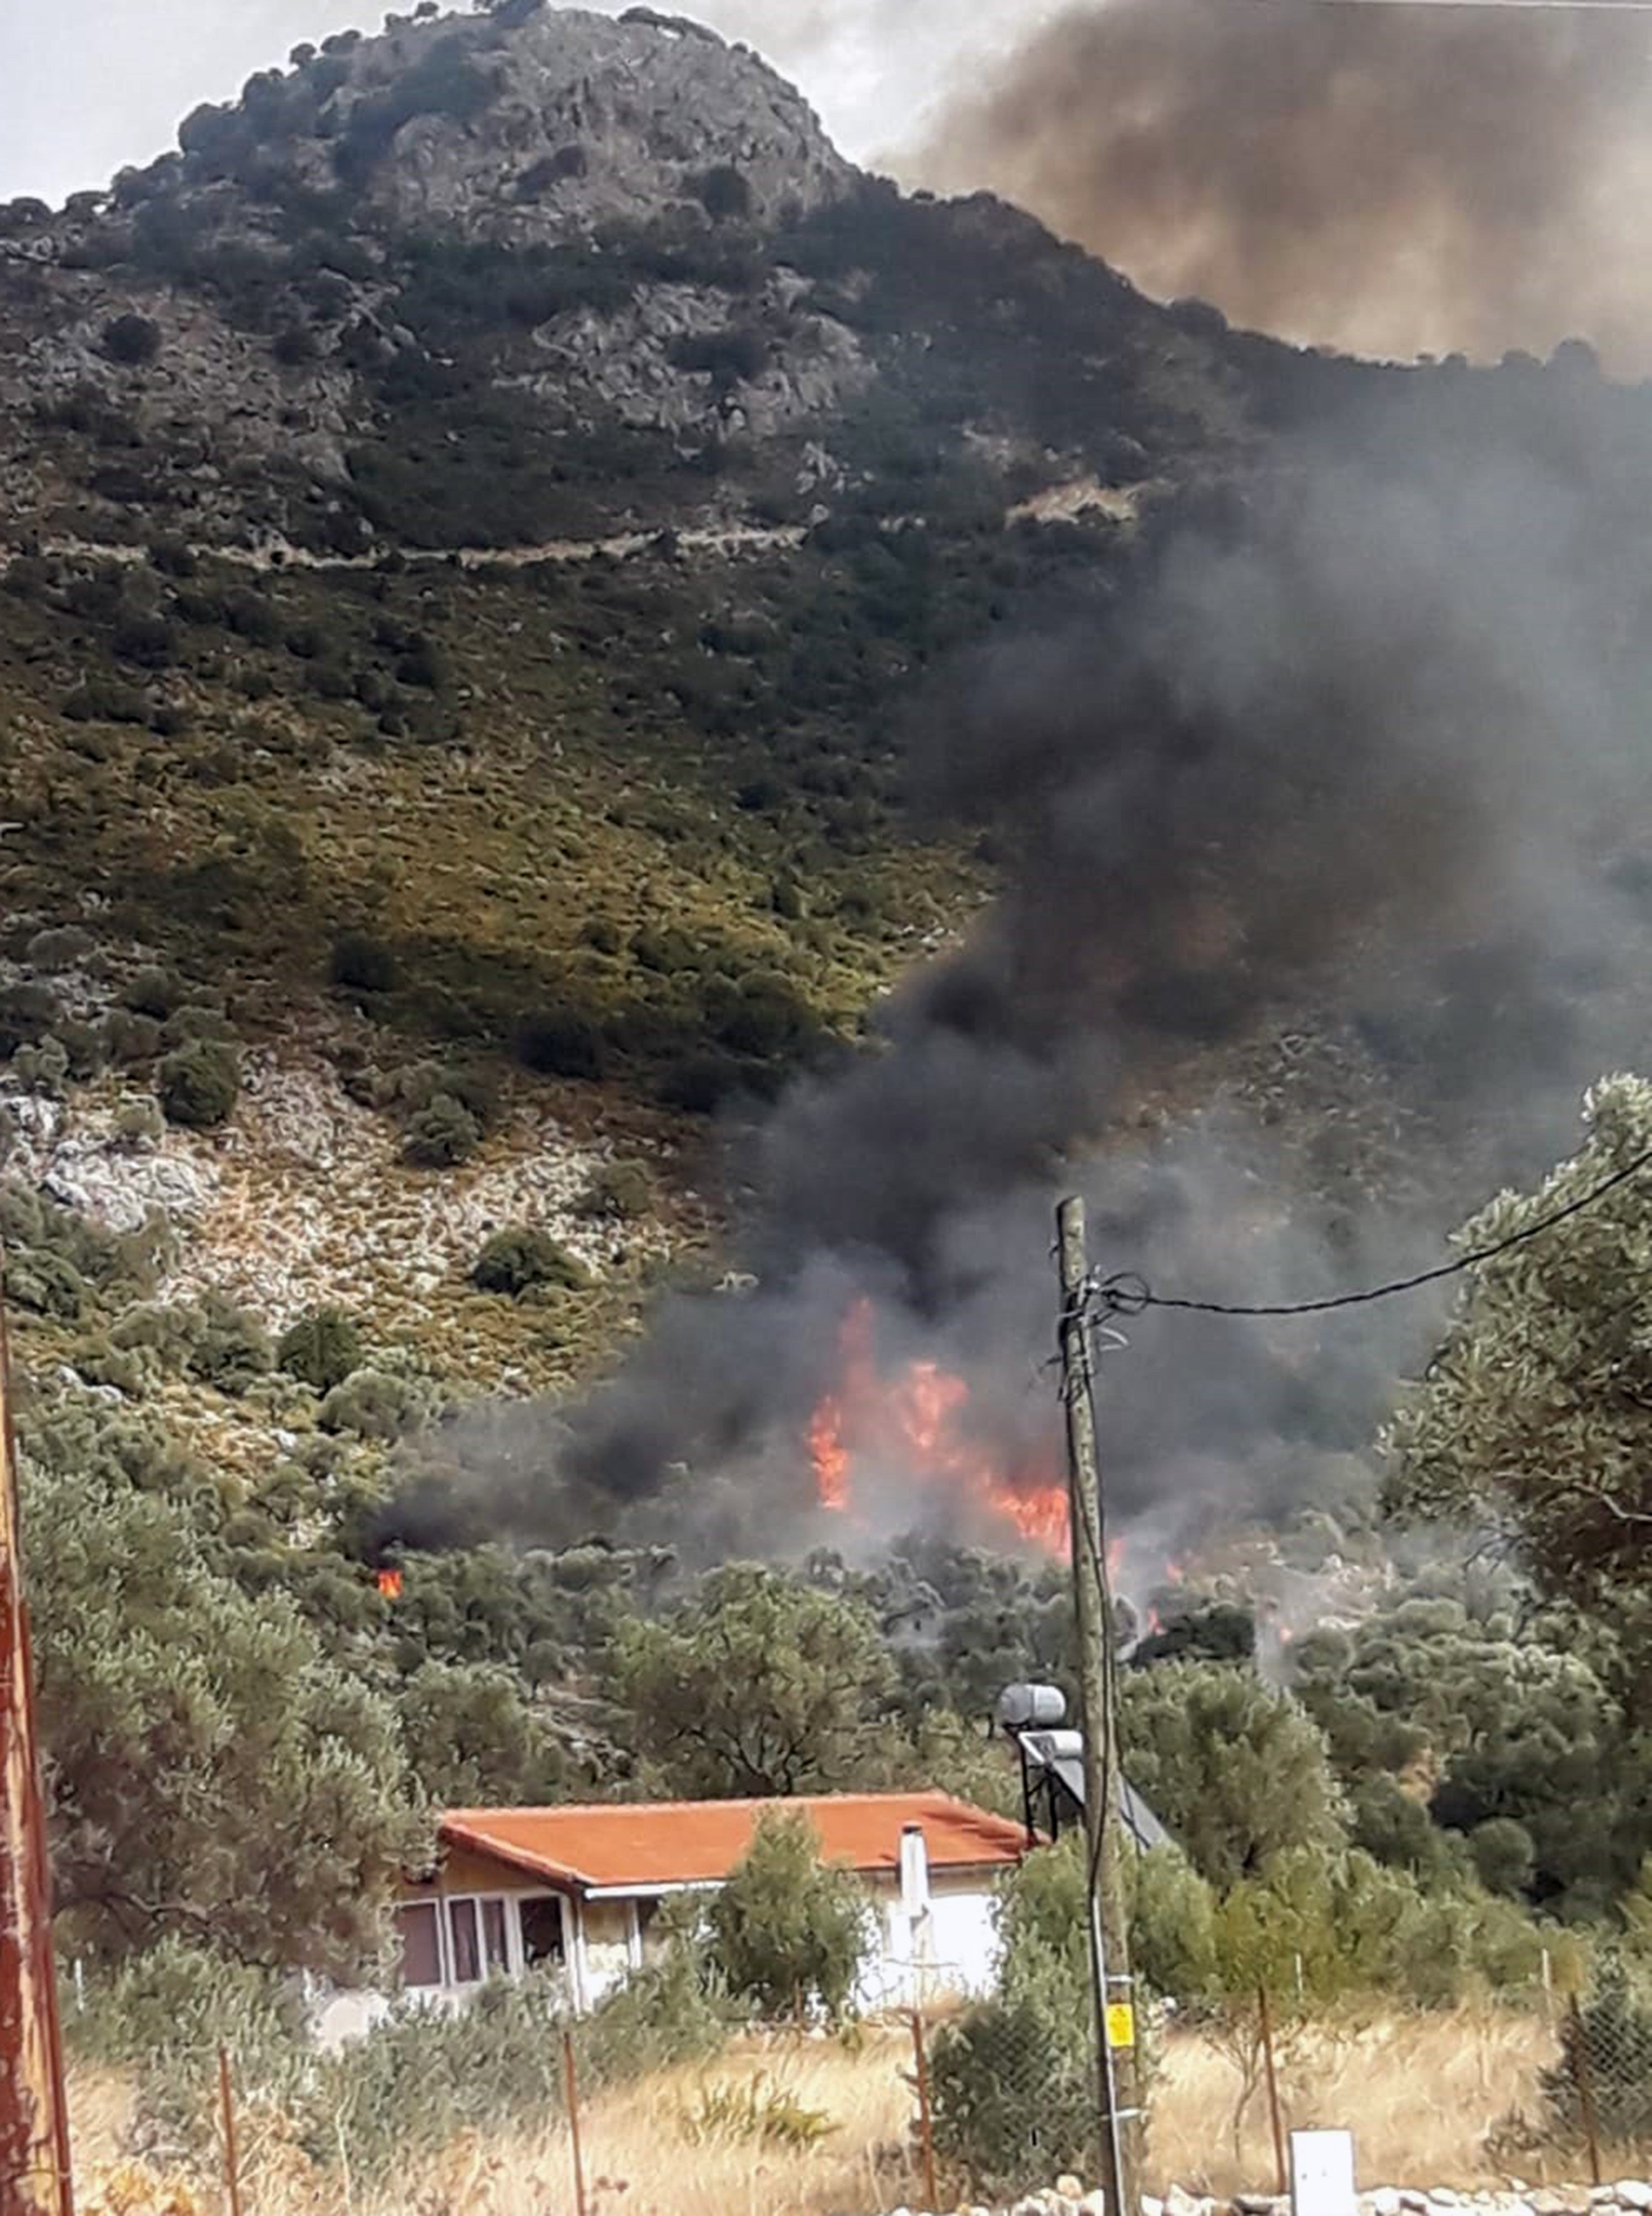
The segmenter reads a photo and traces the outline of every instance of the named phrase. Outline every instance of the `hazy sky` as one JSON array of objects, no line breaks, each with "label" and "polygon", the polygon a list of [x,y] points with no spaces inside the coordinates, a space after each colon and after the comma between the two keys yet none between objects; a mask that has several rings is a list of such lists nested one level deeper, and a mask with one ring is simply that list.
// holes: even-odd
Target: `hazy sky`
[{"label": "hazy sky", "polygon": [[[107,182],[117,167],[149,159],[173,145],[178,120],[202,101],[232,96],[255,70],[283,61],[293,46],[348,26],[379,28],[385,9],[367,0],[0,0],[7,68],[0,77],[0,200],[27,192],[58,203],[71,191]],[[1051,11],[1047,0],[993,0],[987,22],[962,31],[933,0],[688,0],[682,10],[755,46],[801,84],[847,153],[866,160],[913,138],[942,83],[998,45],[1015,40]],[[630,0],[591,0],[602,13],[620,13]]]}]

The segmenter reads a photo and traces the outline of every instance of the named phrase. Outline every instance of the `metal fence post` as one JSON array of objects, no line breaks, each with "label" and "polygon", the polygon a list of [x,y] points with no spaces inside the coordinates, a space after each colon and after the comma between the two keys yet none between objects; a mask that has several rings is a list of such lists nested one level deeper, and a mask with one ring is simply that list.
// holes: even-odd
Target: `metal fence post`
[{"label": "metal fence post", "polygon": [[1276,2168],[1276,2191],[1280,2196],[1288,2193],[1290,2182],[1286,2163],[1284,2130],[1278,2085],[1271,2012],[1265,1984],[1258,1984],[1259,2019]]},{"label": "metal fence post", "polygon": [[242,2216],[241,2182],[231,2066],[227,2048],[220,2043],[218,2052],[218,2073],[225,2182],[230,2216]]},{"label": "metal fence post", "polygon": [[1592,2065],[1586,2025],[1577,1996],[1574,1992],[1569,2004],[1573,2071],[1588,2153],[1592,2184],[1598,2187],[1602,2182],[1600,2139]]},{"label": "metal fence post", "polygon": [[926,2041],[922,2010],[913,2009],[911,2022],[915,2066],[915,2087],[917,2095],[920,2139],[927,2207],[930,2211],[938,2211],[940,2204],[936,2179],[935,2157]]},{"label": "metal fence post", "polygon": [[577,2078],[572,2032],[564,2027],[563,2036],[564,2083],[570,2138],[576,2216],[588,2216],[583,2168]]}]

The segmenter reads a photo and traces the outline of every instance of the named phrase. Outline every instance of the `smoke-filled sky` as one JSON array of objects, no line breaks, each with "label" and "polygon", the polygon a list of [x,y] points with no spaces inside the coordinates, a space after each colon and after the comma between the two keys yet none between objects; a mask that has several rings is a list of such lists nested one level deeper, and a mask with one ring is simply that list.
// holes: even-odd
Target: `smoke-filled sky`
[{"label": "smoke-filled sky", "polygon": [[[845,151],[922,184],[998,189],[1115,263],[1154,294],[1202,293],[1241,323],[1379,354],[1549,349],[1569,335],[1589,338],[1620,371],[1652,369],[1652,270],[1637,236],[1652,172],[1652,15],[1643,9],[1335,4],[1330,0],[1010,0],[964,14],[909,0],[695,0],[690,12],[760,48],[804,87]],[[54,200],[168,146],[179,118],[203,99],[224,97],[292,46],[353,22],[376,28],[378,9],[350,0],[10,0],[0,108],[0,194],[32,192]]]},{"label": "smoke-filled sky", "polygon": [[[1649,459],[1615,434],[1639,404],[1587,379],[1499,372],[1478,392],[1446,373],[1298,448],[1273,481],[1146,536],[1088,616],[1004,637],[934,680],[909,731],[914,792],[996,828],[1007,848],[1003,892],[956,955],[917,970],[877,1015],[884,1050],[799,1080],[754,1135],[732,1133],[754,1200],[735,1247],[755,1289],[669,1299],[629,1360],[582,1407],[493,1407],[420,1443],[396,1536],[506,1529],[564,1542],[590,1528],[672,1538],[705,1555],[833,1537],[866,1547],[923,1520],[969,1529],[969,1493],[933,1486],[922,1455],[877,1434],[858,1468],[859,1529],[817,1509],[806,1444],[823,1396],[844,1391],[846,1322],[864,1302],[879,1375],[930,1362],[969,1386],[968,1439],[1020,1490],[1051,1469],[1056,1405],[1038,1366],[1052,1338],[1051,1204],[1069,1179],[1091,1182],[1096,1257],[1169,1291],[1245,1302],[1311,1297],[1421,1266],[1504,1177],[1527,1179],[1575,1141],[1582,1087],[1639,1051],[1651,878],[1633,843],[1647,799],[1643,703],[1652,669],[1638,583]],[[1121,1518],[1174,1541],[1211,1516],[1334,1499],[1439,1322],[1426,1299],[1273,1328],[1150,1314],[1106,1380],[1109,1482]]]}]

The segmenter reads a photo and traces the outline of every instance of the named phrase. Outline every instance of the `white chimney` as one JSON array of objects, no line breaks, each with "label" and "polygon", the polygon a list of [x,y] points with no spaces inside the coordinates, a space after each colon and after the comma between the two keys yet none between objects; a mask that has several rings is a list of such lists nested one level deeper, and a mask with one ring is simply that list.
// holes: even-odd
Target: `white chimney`
[{"label": "white chimney", "polygon": [[928,1861],[922,1825],[913,1823],[903,1826],[900,1840],[899,1872],[902,1909],[907,1917],[915,1923],[928,1913],[930,1903]]}]

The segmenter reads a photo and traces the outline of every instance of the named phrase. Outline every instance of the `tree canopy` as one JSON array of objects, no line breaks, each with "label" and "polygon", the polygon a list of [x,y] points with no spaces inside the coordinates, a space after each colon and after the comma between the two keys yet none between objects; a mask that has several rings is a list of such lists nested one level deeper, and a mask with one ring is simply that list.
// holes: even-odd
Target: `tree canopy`
[{"label": "tree canopy", "polygon": [[1121,1689],[1120,1728],[1127,1773],[1202,1874],[1220,1887],[1260,1874],[1276,1856],[1291,1850],[1327,1848],[1342,1841],[1342,1806],[1322,1733],[1292,1698],[1267,1688],[1246,1668],[1216,1663],[1173,1662],[1126,1675]]},{"label": "tree canopy", "polygon": [[750,2000],[767,2018],[802,2017],[817,2006],[835,2020],[847,2010],[871,1943],[873,1916],[870,1898],[853,1872],[822,1863],[817,1837],[804,1813],[779,1811],[761,1817],[747,1854],[713,1899],[708,1915],[712,1957],[733,1996]]},{"label": "tree canopy", "polygon": [[87,1471],[72,1476],[25,1462],[23,1488],[42,1737],[46,1745],[55,1888],[65,1923],[92,1951],[120,1955],[170,1933],[213,1942],[244,1959],[348,1976],[378,1951],[400,1867],[420,1852],[423,1828],[412,1813],[395,1714],[361,1678],[330,1659],[292,1602],[278,1593],[255,1599],[213,1564],[191,1517],[178,1502]]},{"label": "tree canopy", "polygon": [[[1403,1516],[1489,1522],[1513,1535],[1536,1576],[1550,1589],[1594,1608],[1640,1585],[1652,1526],[1652,1165],[1547,1230],[1466,1274],[1444,1343],[1386,1434],[1388,1507]],[[1458,1247],[1470,1253],[1526,1230],[1591,1195],[1652,1149],[1652,1083],[1621,1074],[1601,1081],[1585,1101],[1586,1142],[1530,1193],[1503,1193],[1458,1233]]]},{"label": "tree canopy", "polygon": [[893,1699],[895,1669],[871,1613],[858,1600],[819,1591],[755,1564],[733,1564],[712,1573],[687,1602],[664,1618],[622,1622],[613,1650],[619,1689],[640,1750],[656,1764],[669,1790],[692,1796],[792,1794],[832,1789],[856,1781],[875,1754],[876,1727]]}]

